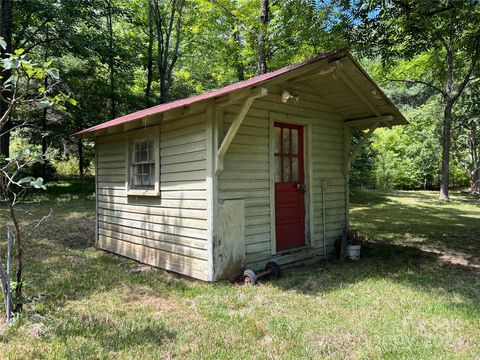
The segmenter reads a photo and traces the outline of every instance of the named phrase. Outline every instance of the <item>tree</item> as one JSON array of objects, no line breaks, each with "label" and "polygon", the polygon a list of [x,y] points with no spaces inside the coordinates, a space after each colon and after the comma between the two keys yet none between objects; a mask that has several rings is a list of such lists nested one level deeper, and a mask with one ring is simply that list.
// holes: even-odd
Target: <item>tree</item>
[{"label": "tree", "polygon": [[[52,63],[37,64],[27,59],[23,49],[17,49],[13,54],[9,54],[2,59],[0,67],[3,72],[9,71],[11,75],[0,88],[2,94],[9,93],[8,97],[2,97],[1,101],[6,104],[6,111],[0,118],[0,131],[4,130],[7,123],[13,114],[21,107],[31,110],[38,108],[42,109],[46,107],[57,106],[64,108],[63,104],[68,101],[75,105],[75,101],[62,93],[53,94],[56,89],[59,78],[58,70],[50,65]],[[23,267],[23,254],[26,237],[23,236],[15,209],[21,198],[29,188],[45,188],[43,184],[43,177],[35,178],[26,174],[31,166],[38,162],[42,163],[47,155],[34,152],[30,147],[24,147],[18,152],[7,158],[2,159],[0,167],[0,202],[8,208],[11,220],[14,226],[15,262],[16,271],[15,280],[15,306],[14,311],[22,311]],[[50,78],[47,87],[43,86],[45,78]],[[18,128],[25,126],[26,122],[16,127]],[[5,279],[1,279],[0,283],[5,283]],[[0,39],[0,44],[7,45]],[[10,132],[12,128],[5,130]]]},{"label": "tree", "polygon": [[151,104],[151,91],[153,79],[153,47],[155,38],[154,33],[154,27],[153,8],[152,4],[149,0],[148,5],[148,37],[147,60],[146,68],[147,72],[147,81],[145,89],[145,104],[148,108]]},{"label": "tree", "polygon": [[172,85],[172,73],[178,59],[180,46],[182,21],[183,11],[185,4],[184,0],[171,0],[164,3],[157,0],[151,0],[150,6],[152,11],[156,29],[157,51],[157,64],[159,76],[160,103],[166,103],[169,97],[169,91]]},{"label": "tree", "polygon": [[[0,17],[0,36],[6,44],[1,47],[0,55],[3,59],[6,55],[6,54],[11,53],[12,47],[12,31],[13,23],[12,14],[13,0],[1,0]],[[4,124],[0,128],[4,130],[0,132],[0,154],[6,157],[9,157],[10,134],[10,130],[12,127],[12,122],[9,116],[7,117]],[[5,81],[11,77],[11,73],[10,69],[2,68],[2,72],[0,74],[0,86],[6,90],[1,94],[4,98],[8,97],[8,90],[4,85]],[[0,117],[4,117],[8,110],[8,106],[4,102],[0,102]]]},{"label": "tree", "polygon": [[472,193],[480,194],[480,85],[477,81],[465,92],[459,102],[459,110],[454,114],[457,126],[456,130],[458,133],[456,142],[460,144],[459,148],[464,150],[457,150],[456,155],[459,161],[464,167],[470,178],[470,188]]},{"label": "tree", "polygon": [[269,0],[260,0],[261,7],[260,14],[260,22],[258,34],[257,64],[258,70],[258,74],[263,74],[268,71],[267,66],[267,43],[266,45],[267,37],[268,25],[270,18],[270,9]]},{"label": "tree", "polygon": [[[388,2],[372,0],[368,2],[360,1],[354,2],[352,21],[349,28],[353,34],[352,43],[358,43],[359,50],[371,56],[379,53],[387,70],[392,68],[399,59],[408,60],[403,72],[395,71],[395,76],[390,80],[410,84],[421,84],[430,88],[442,97],[443,112],[442,151],[442,172],[439,199],[448,199],[451,147],[451,131],[454,120],[453,113],[455,106],[469,84],[478,66],[480,54],[480,5],[475,1],[461,1],[431,0],[425,1],[401,0]],[[348,9],[352,10],[349,2]]]}]

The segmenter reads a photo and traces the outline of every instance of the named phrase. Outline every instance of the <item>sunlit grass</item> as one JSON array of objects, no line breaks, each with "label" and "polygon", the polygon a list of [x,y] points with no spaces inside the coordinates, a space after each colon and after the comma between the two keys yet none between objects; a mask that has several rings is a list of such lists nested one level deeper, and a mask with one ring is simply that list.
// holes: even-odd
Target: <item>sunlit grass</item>
[{"label": "sunlit grass", "polygon": [[[431,359],[454,358],[474,359],[480,357],[480,271],[475,265],[480,262],[480,207],[477,199],[456,192],[448,204],[437,201],[435,192],[355,192],[352,198],[351,223],[369,238],[359,262],[334,262],[289,270],[282,279],[249,287],[224,283],[209,284],[191,280],[93,249],[94,202],[89,194],[70,194],[68,190],[58,192],[59,202],[51,195],[44,195],[40,206],[30,207],[32,214],[24,217],[27,224],[53,208],[53,215],[27,250],[26,291],[30,300],[23,314],[0,333],[0,358],[58,358],[228,358],[233,359],[266,358],[346,358]],[[1,219],[6,219],[6,213],[0,213]]]}]

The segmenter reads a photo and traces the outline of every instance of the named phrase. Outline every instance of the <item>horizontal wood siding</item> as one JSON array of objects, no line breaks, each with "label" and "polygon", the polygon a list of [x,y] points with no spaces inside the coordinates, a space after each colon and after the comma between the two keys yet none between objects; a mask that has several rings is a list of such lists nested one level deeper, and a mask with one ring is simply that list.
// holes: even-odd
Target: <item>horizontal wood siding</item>
[{"label": "horizontal wood siding", "polygon": [[[206,141],[206,114],[202,113],[162,123],[160,127],[160,196],[127,196],[125,184],[126,178],[127,133],[97,137],[98,166],[97,175],[98,247],[152,265],[204,280],[207,280],[207,254]],[[145,132],[151,132],[148,127]]]},{"label": "horizontal wood siding", "polygon": [[[323,256],[323,231],[321,181],[325,179],[327,184],[325,197],[326,209],[326,239],[328,252],[333,253],[334,244],[341,236],[345,221],[345,182],[343,174],[344,162],[343,139],[343,118],[318,95],[304,91],[298,93],[300,100],[296,103],[292,100],[287,104],[282,103],[280,99],[281,90],[260,99],[255,100],[237,133],[224,159],[224,171],[219,177],[219,201],[230,199],[245,199],[245,234],[247,267],[258,269],[262,268],[266,261],[273,259],[282,265],[318,259]],[[312,218],[314,231],[311,246],[288,254],[272,255],[271,249],[270,188],[270,172],[269,135],[269,116],[271,112],[311,119],[312,151],[311,167],[313,187],[311,198],[313,205],[313,213]],[[240,105],[232,105],[224,108],[224,116],[223,131],[225,136]]]}]

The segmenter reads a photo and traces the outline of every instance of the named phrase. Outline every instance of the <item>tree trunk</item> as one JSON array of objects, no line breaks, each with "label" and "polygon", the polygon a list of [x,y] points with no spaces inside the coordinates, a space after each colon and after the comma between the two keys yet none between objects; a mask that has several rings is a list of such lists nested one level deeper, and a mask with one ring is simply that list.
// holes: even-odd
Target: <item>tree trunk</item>
[{"label": "tree trunk", "polygon": [[[159,85],[160,95],[159,100],[161,104],[167,102],[170,88],[172,83],[172,73],[178,57],[180,42],[182,15],[183,8],[185,4],[183,0],[172,0],[170,10],[161,8],[158,0],[151,0],[155,23],[158,47],[157,56],[157,63],[159,74]],[[167,17],[166,11],[171,11]],[[171,43],[172,39],[175,41],[173,46]],[[174,34],[175,38],[171,38]]]},{"label": "tree trunk", "polygon": [[472,168],[470,171],[471,193],[480,193],[480,161],[478,152],[476,123],[472,122],[470,129],[469,136],[468,145],[470,153],[472,160]]},{"label": "tree trunk", "polygon": [[114,42],[113,35],[112,10],[111,1],[107,0],[107,20],[109,35],[109,61],[110,83],[110,96],[111,110],[110,115],[112,119],[116,118],[116,105],[115,84],[114,61],[113,40]]},{"label": "tree trunk", "polygon": [[22,277],[23,269],[23,243],[18,222],[13,204],[11,201],[8,205],[10,211],[10,215],[12,220],[14,224],[15,232],[15,242],[14,240],[15,248],[16,274],[15,300],[15,305],[13,311],[17,313],[21,312],[23,307],[22,297],[23,289]]},{"label": "tree trunk", "polygon": [[[47,140],[46,136],[47,128],[47,115],[48,111],[47,107],[45,107],[42,112],[42,155],[45,155],[47,151]],[[48,164],[47,160],[45,160],[42,165],[42,176],[45,180],[47,177],[47,168]],[[48,48],[46,45],[45,48],[44,61],[47,62],[48,60]],[[44,82],[44,88],[47,89],[48,87],[48,77],[45,77]],[[46,40],[48,44],[49,37],[48,26],[47,24],[46,31]]]},{"label": "tree trunk", "polygon": [[[11,45],[12,47],[12,12],[13,0],[1,0],[0,29],[0,35],[6,43],[6,49],[1,49],[0,53],[3,59],[7,54],[12,52]],[[9,157],[10,133],[12,126],[11,118],[10,117],[2,129],[0,129],[0,134],[4,134],[0,138],[0,154]],[[0,84],[10,78],[11,74],[11,70],[6,70],[1,73],[2,78],[0,80]],[[8,104],[2,101],[0,103],[0,118],[8,110]],[[9,96],[6,90],[3,95],[5,99]]]},{"label": "tree trunk", "polygon": [[152,5],[149,1],[148,28],[148,32],[149,40],[147,54],[147,82],[145,92],[145,104],[148,108],[151,104],[151,87],[153,79],[153,51],[154,35]]},{"label": "tree trunk", "polygon": [[267,72],[266,55],[266,47],[267,27],[269,19],[269,0],[261,0],[261,6],[260,21],[261,23],[258,35],[257,63],[258,71],[258,75],[263,74]]},{"label": "tree trunk", "polygon": [[451,137],[452,105],[448,100],[445,104],[444,112],[443,125],[442,148],[442,176],[440,186],[440,191],[439,198],[443,200],[449,200],[449,181],[450,159]]},{"label": "tree trunk", "polygon": [[241,48],[241,42],[240,35],[238,30],[234,30],[232,36],[235,43],[234,56],[234,62],[237,74],[237,77],[239,81],[241,81],[245,80],[244,66],[241,60],[241,57],[239,49]]},{"label": "tree trunk", "polygon": [[83,183],[84,177],[84,168],[83,149],[83,143],[81,138],[80,137],[77,141],[78,151],[79,158],[78,162],[79,160],[78,166],[79,164],[79,176],[82,183]]}]

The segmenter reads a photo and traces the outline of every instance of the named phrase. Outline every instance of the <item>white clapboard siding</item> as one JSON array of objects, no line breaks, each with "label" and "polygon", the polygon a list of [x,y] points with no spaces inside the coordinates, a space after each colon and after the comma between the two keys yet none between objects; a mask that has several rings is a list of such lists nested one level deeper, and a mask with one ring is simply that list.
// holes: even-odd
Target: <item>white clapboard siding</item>
[{"label": "white clapboard siding", "polygon": [[[282,265],[322,258],[323,254],[323,242],[322,193],[321,186],[322,180],[326,180],[325,201],[325,232],[328,253],[333,252],[333,245],[341,236],[345,221],[345,180],[343,172],[344,166],[344,132],[343,117],[323,98],[313,92],[298,92],[299,101],[285,104],[281,102],[280,95],[278,91],[263,98],[255,100],[238,131],[224,159],[224,169],[218,180],[219,202],[229,199],[245,199],[245,237],[247,266],[256,269],[263,268],[266,261],[273,259]],[[311,167],[311,178],[313,190],[311,197],[313,212],[311,220],[313,229],[313,246],[285,255],[271,255],[272,243],[270,210],[270,177],[269,112],[281,113],[290,116],[311,119],[312,152]],[[223,121],[223,133],[226,134],[236,114],[240,109],[240,105],[231,105],[224,108]],[[339,84],[339,89],[343,89],[343,85]]]},{"label": "white clapboard siding", "polygon": [[[126,191],[127,168],[126,161],[128,133],[98,137],[97,206],[99,229],[98,247],[149,264],[198,278],[206,280],[208,267],[207,224],[206,147],[206,114],[203,113],[166,122],[160,124],[160,196],[129,196]],[[147,129],[145,133],[151,133],[152,129]]]}]

